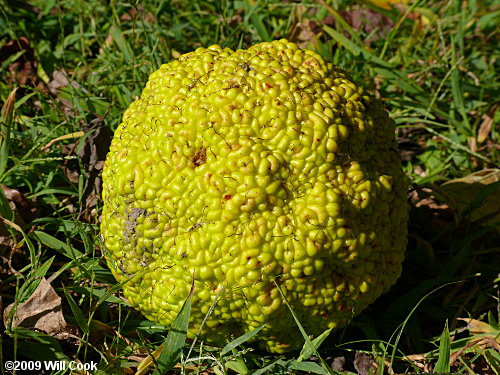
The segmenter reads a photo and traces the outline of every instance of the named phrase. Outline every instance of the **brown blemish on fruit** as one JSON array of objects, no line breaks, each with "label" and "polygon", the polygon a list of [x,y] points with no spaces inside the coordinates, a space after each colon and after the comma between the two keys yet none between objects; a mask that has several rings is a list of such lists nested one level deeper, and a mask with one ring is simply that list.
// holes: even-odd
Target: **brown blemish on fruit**
[{"label": "brown blemish on fruit", "polygon": [[193,161],[194,166],[197,167],[205,163],[206,161],[206,149],[203,147],[201,147],[196,153],[192,161]]},{"label": "brown blemish on fruit", "polygon": [[137,225],[137,220],[138,218],[146,213],[146,210],[141,208],[133,208],[129,211],[126,211],[127,219],[126,217],[125,223],[125,227],[123,233],[124,240],[125,242],[129,242],[131,241],[131,237],[135,234],[135,230]]}]

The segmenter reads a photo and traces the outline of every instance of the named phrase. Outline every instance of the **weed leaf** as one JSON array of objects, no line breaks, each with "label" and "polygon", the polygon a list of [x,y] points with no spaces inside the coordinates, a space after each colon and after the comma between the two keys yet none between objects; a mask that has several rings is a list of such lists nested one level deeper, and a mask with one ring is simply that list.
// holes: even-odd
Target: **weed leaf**
[{"label": "weed leaf", "polygon": [[45,245],[50,248],[57,251],[63,255],[73,260],[83,256],[83,253],[82,253],[73,247],[46,233],[41,231],[34,231],[33,235],[37,240]]},{"label": "weed leaf", "polygon": [[269,373],[273,373],[271,372],[270,372],[276,365],[285,366],[286,364],[286,362],[281,359],[277,359],[277,360],[262,368],[252,373],[252,375],[260,375]]},{"label": "weed leaf", "polygon": [[54,257],[51,257],[41,266],[35,271],[31,274],[29,280],[24,283],[19,290],[17,297],[19,303],[25,302],[34,292],[38,287],[43,278],[44,278],[54,259]]},{"label": "weed leaf", "polygon": [[266,326],[264,325],[261,326],[241,336],[229,343],[221,350],[220,355],[222,356],[226,354],[233,349],[252,338],[254,336]]},{"label": "weed leaf", "polygon": [[314,362],[293,362],[288,368],[292,370],[305,371],[316,374],[326,375],[330,374],[325,369],[318,364]]},{"label": "weed leaf", "polygon": [[439,357],[434,369],[434,371],[439,372],[450,372],[450,356],[451,350],[450,341],[450,337],[447,320],[445,323],[445,327],[441,336],[440,344],[439,349]]},{"label": "weed leaf", "polygon": [[327,373],[331,375],[335,375],[335,373],[318,352],[317,349],[305,331],[297,316],[285,296],[275,279],[274,282],[280,294],[292,315],[302,335],[306,342],[305,345],[307,347],[317,356],[321,363],[323,367],[327,372]]},{"label": "weed leaf", "polygon": [[88,321],[86,320],[82,311],[79,307],[76,302],[73,298],[69,293],[65,286],[63,284],[63,290],[67,300],[70,306],[70,308],[74,316],[78,326],[85,334],[89,334],[90,333]]},{"label": "weed leaf", "polygon": [[[320,346],[323,342],[329,335],[332,330],[332,328],[330,328],[317,337],[313,340],[312,341],[315,350],[316,349],[320,347]],[[306,345],[305,344],[298,359],[299,363],[300,361],[309,359],[314,353],[314,352],[310,346]]]},{"label": "weed leaf", "polygon": [[189,295],[183,305],[172,325],[169,331],[168,335],[163,344],[163,348],[157,362],[158,369],[152,374],[157,375],[161,375],[172,369],[177,363],[181,355],[183,345],[184,345],[187,333],[191,308],[192,300],[194,292],[194,287],[192,288]]},{"label": "weed leaf", "polygon": [[244,375],[248,374],[248,369],[244,362],[241,358],[238,358],[238,360],[232,360],[225,363],[225,367],[234,371],[238,373],[239,374]]}]

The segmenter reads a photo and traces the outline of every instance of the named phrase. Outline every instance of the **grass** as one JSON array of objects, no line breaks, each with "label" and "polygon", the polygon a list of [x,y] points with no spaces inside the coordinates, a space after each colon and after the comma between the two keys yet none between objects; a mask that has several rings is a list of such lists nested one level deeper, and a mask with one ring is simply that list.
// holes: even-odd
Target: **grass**
[{"label": "grass", "polygon": [[[199,1],[103,2],[95,0],[0,1],[0,100],[2,104],[0,147],[0,221],[0,305],[5,317],[12,316],[32,294],[44,291],[48,304],[37,306],[44,314],[53,311],[49,323],[37,327],[37,320],[16,326],[7,318],[1,328],[0,374],[7,374],[5,363],[11,360],[63,360],[97,364],[96,374],[131,374],[149,354],[155,354],[139,366],[139,373],[207,373],[274,374],[307,373],[386,374],[434,371],[462,374],[500,374],[498,205],[499,198],[498,95],[498,24],[500,9],[494,1],[421,1],[391,9],[379,8],[368,2],[328,1],[309,2],[253,1]],[[111,134],[132,99],[139,95],[149,75],[163,63],[197,47],[215,44],[236,48],[285,36],[313,49],[350,72],[352,77],[384,102],[398,126],[399,147],[411,188],[409,195],[411,210],[409,242],[403,273],[396,286],[343,329],[315,339],[305,335],[303,351],[280,356],[260,352],[248,342],[253,333],[229,340],[227,348],[214,348],[186,340],[182,333],[189,315],[189,302],[171,332],[144,319],[121,298],[120,288],[103,262],[99,232],[99,174]],[[48,325],[56,331],[47,334]]]}]

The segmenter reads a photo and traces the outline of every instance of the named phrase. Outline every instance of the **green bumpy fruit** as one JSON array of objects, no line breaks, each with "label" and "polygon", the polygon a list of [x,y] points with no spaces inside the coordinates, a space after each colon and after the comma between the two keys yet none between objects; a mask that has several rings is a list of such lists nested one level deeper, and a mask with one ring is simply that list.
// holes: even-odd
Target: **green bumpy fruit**
[{"label": "green bumpy fruit", "polygon": [[229,339],[266,324],[255,337],[262,347],[272,352],[282,352],[299,348],[303,341],[279,289],[283,292],[308,334],[316,335],[328,328],[342,326],[393,285],[400,275],[407,234],[406,186],[395,139],[395,125],[378,102],[372,99],[339,68],[325,61],[315,52],[302,49],[285,39],[235,51],[215,45],[188,53],[165,65],[151,75],[142,95],[131,104],[115,134],[103,173],[103,212],[101,229],[109,266],[118,281],[130,279],[123,287],[126,298],[149,319],[167,326],[172,323],[194,285],[189,335],[195,336],[215,300],[214,308],[201,329],[202,338],[213,345],[224,345]]}]

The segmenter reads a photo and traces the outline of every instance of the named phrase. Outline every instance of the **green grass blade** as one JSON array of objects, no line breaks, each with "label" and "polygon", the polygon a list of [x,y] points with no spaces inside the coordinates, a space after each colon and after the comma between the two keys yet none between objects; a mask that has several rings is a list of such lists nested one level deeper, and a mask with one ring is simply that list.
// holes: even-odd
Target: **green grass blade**
[{"label": "green grass blade", "polygon": [[0,187],[0,216],[10,221],[14,220],[14,213],[11,208],[8,201],[2,188]]},{"label": "green grass blade", "polygon": [[419,5],[420,5],[420,0],[419,2],[418,0],[411,3],[410,7],[407,8],[404,14],[402,14],[398,21],[391,29],[391,30],[385,39],[385,41],[384,45],[381,50],[379,57],[382,59],[387,51],[389,46],[399,31],[405,19],[407,19],[408,15]]},{"label": "green grass blade", "polygon": [[359,45],[352,41],[344,35],[336,30],[328,26],[324,25],[323,28],[326,32],[340,44],[356,56],[358,56],[363,52],[363,48],[359,46]]},{"label": "green grass blade", "polygon": [[127,42],[120,29],[117,25],[112,25],[109,30],[111,37],[112,35],[113,40],[117,45],[119,49],[122,53],[126,62],[128,63],[132,62],[133,58],[133,54],[130,46]]},{"label": "green grass blade", "polygon": [[225,367],[234,371],[239,374],[244,375],[248,374],[250,372],[249,371],[244,361],[240,358],[236,359],[238,360],[232,360],[225,363]]},{"label": "green grass blade", "polygon": [[[332,330],[332,328],[330,328],[314,339],[312,341],[314,348],[318,349],[323,342],[327,337],[328,337]],[[306,360],[310,358],[314,353],[313,349],[308,345],[304,345],[304,346],[299,356],[298,361]]]},{"label": "green grass blade", "polygon": [[12,90],[7,99],[2,107],[0,115],[0,176],[2,176],[6,169],[10,151],[11,133],[12,122],[15,103],[17,87]]},{"label": "green grass blade", "polygon": [[439,357],[434,369],[435,372],[444,372],[446,373],[450,371],[450,355],[451,351],[450,342],[450,337],[447,320],[445,323],[445,327],[441,336],[440,344],[439,349]]},{"label": "green grass blade", "polygon": [[356,56],[363,55],[364,59],[376,65],[390,69],[394,69],[392,65],[386,61],[378,57],[370,52],[363,46],[352,41],[341,33],[330,27],[323,24],[323,29],[332,37],[338,42],[342,44],[344,47]]},{"label": "green grass blade", "polygon": [[83,256],[83,253],[82,253],[73,247],[67,244],[44,232],[40,231],[34,231],[33,236],[39,241],[48,247],[52,249],[57,251],[63,255],[73,260]]},{"label": "green grass blade", "polygon": [[[399,303],[404,301],[408,301],[407,305],[413,306],[413,307],[404,320],[396,330],[391,337],[389,341],[393,341],[392,340],[395,335],[394,345],[392,345],[391,362],[390,367],[392,368],[393,361],[395,357],[396,352],[404,330],[410,319],[413,315],[419,306],[431,295],[435,293],[439,290],[447,286],[461,282],[459,281],[453,281],[445,283],[443,278],[439,278],[433,280],[423,288],[419,287],[414,288],[414,290],[410,292],[410,298],[404,297],[400,299]],[[421,297],[415,305],[409,303],[413,298],[418,297],[427,290],[431,287],[437,286],[437,287],[424,295],[425,296]],[[394,304],[389,307],[388,311],[400,311],[401,309],[396,308],[396,304]],[[380,374],[384,373],[384,362],[382,362],[382,366],[379,367]],[[382,357],[385,357],[387,352],[386,346]],[[420,293],[415,296],[411,295],[415,293]]]},{"label": "green grass blade", "polygon": [[287,368],[292,370],[303,371],[315,374],[326,375],[330,374],[323,368],[323,367],[318,364],[314,362],[294,362]]},{"label": "green grass blade", "polygon": [[30,256],[30,260],[31,266],[36,267],[39,263],[39,257],[37,257],[37,254],[35,248],[33,244],[28,237],[21,227],[13,222],[8,220],[4,218],[0,215],[0,223],[3,223],[2,222],[8,226],[10,232],[10,228],[12,228],[20,232],[28,248]]},{"label": "green grass blade", "polygon": [[31,274],[29,280],[24,283],[19,290],[17,297],[17,301],[21,303],[27,300],[31,296],[47,273],[55,257],[52,257],[49,259],[35,271]]},{"label": "green grass blade", "polygon": [[328,374],[332,375],[336,375],[336,373],[326,362],[319,353],[303,327],[300,322],[292,307],[289,303],[275,279],[274,282],[283,300],[287,306],[293,317],[293,318],[297,325],[306,343],[306,346],[310,348],[318,358],[321,363],[322,367],[326,370]]},{"label": "green grass blade", "polygon": [[74,316],[78,326],[84,333],[88,335],[90,332],[88,321],[86,320],[82,311],[74,299],[69,293],[66,287],[63,284],[63,290],[67,300],[70,306],[70,308]]},{"label": "green grass blade", "polygon": [[492,349],[489,348],[484,351],[484,357],[486,361],[494,372],[496,373],[494,374],[500,375],[500,355],[496,350]]},{"label": "green grass blade", "polygon": [[[489,311],[488,314],[488,323],[492,328],[496,330],[500,330],[500,322],[495,317],[493,311]],[[500,310],[499,309],[498,314],[500,314]]]},{"label": "green grass blade", "polygon": [[335,19],[338,23],[340,27],[338,27],[348,32],[351,37],[357,44],[358,45],[362,45],[363,43],[361,38],[359,35],[359,33],[354,30],[353,29],[349,23],[339,14],[339,12],[323,0],[319,0],[326,9]]},{"label": "green grass blade", "polygon": [[490,195],[494,195],[498,196],[500,191],[500,180],[490,184],[485,185],[481,188],[463,211],[463,215],[466,216],[473,212],[486,202],[486,198],[490,196]]},{"label": "green grass blade", "polygon": [[463,145],[454,141],[450,138],[438,132],[432,128],[425,126],[424,125],[425,130],[426,130],[436,136],[440,137],[455,147],[486,162],[491,163],[491,162],[488,158],[483,155],[476,152],[470,150],[470,149]]},{"label": "green grass blade", "polygon": [[183,305],[172,325],[166,338],[163,344],[163,348],[157,362],[158,368],[155,370],[154,375],[161,375],[172,369],[177,363],[180,358],[182,350],[187,334],[192,300],[194,292],[194,287],[192,287],[189,295]]},{"label": "green grass blade", "polygon": [[238,346],[252,338],[254,336],[266,326],[264,325],[261,326],[237,338],[231,342],[229,343],[221,350],[220,355],[222,356],[226,354]]},{"label": "green grass blade", "polygon": [[[417,85],[400,71],[396,69],[392,68],[375,67],[374,71],[379,74],[385,79],[390,82],[397,82],[398,86],[408,95],[417,95],[423,93],[424,91],[421,87]],[[427,102],[427,98],[420,97],[421,102]]]},{"label": "green grass blade", "polygon": [[[90,298],[97,298],[101,303],[104,302],[113,303],[117,304],[128,305],[125,301],[115,296],[112,293],[108,293],[108,288],[99,289],[87,287],[72,287],[71,289],[75,292],[81,294]],[[115,284],[120,287],[122,284]]]},{"label": "green grass blade", "polygon": [[55,188],[48,188],[50,189],[45,189],[29,196],[30,199],[33,198],[44,195],[55,194],[61,194],[73,196],[77,196],[79,194],[78,193],[72,190],[67,189]]},{"label": "green grass blade", "polygon": [[18,341],[19,349],[24,356],[36,360],[44,361],[55,360],[64,360],[69,362],[70,360],[64,353],[57,339],[47,334],[30,329],[17,326],[11,334],[15,336],[19,339],[24,339],[24,341]]},{"label": "green grass blade", "polygon": [[268,31],[263,22],[261,17],[257,14],[253,13],[251,17],[251,20],[260,37],[261,37],[263,41],[270,42],[271,38]]},{"label": "green grass blade", "polygon": [[462,118],[463,122],[460,122],[460,129],[464,134],[469,136],[472,135],[466,109],[465,108],[465,104],[463,88],[463,83],[460,77],[460,71],[458,68],[459,61],[458,63],[455,43],[451,40],[452,62],[453,66],[457,66],[451,73],[451,86],[454,103],[457,110],[460,114]]},{"label": "green grass blade", "polygon": [[109,299],[112,294],[119,290],[122,286],[132,280],[132,277],[128,277],[130,278],[126,278],[121,282],[112,286],[112,287],[103,294],[101,296],[97,302],[96,303],[97,307],[98,306]]},{"label": "green grass blade", "polygon": [[270,371],[277,365],[283,366],[287,365],[285,364],[287,363],[280,358],[278,358],[278,359],[262,368],[252,373],[252,375],[261,375],[271,373]]}]

